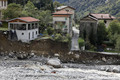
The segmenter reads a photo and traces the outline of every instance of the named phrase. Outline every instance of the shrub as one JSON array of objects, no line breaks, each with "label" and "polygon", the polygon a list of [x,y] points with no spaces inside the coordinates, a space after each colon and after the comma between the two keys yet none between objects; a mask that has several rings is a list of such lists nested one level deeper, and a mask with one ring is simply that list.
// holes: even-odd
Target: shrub
[{"label": "shrub", "polygon": [[54,38],[55,41],[61,42],[63,37],[62,36],[61,34],[56,34]]},{"label": "shrub", "polygon": [[54,29],[52,27],[48,27],[47,30],[48,35],[50,35],[54,34]]},{"label": "shrub", "polygon": [[115,49],[118,51],[120,51],[120,37],[119,35],[116,41]]},{"label": "shrub", "polygon": [[85,45],[85,43],[84,39],[80,38],[78,39],[79,47],[81,47]]},{"label": "shrub", "polygon": [[57,35],[56,33],[54,37],[51,38],[54,40],[58,42],[68,42],[68,44],[71,40],[70,36],[68,35],[70,34],[63,35],[59,33]]},{"label": "shrub", "polygon": [[100,45],[102,44],[105,39],[107,39],[107,32],[105,24],[103,21],[100,21],[98,25],[97,32],[97,44]]}]

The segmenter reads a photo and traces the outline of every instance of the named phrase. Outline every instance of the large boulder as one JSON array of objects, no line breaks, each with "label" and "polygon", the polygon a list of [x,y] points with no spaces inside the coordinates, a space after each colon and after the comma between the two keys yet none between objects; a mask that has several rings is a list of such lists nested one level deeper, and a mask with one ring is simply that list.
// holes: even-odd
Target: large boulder
[{"label": "large boulder", "polygon": [[52,66],[56,68],[60,68],[61,67],[61,63],[59,59],[57,58],[50,58],[52,59],[48,59],[47,64]]},{"label": "large boulder", "polygon": [[17,59],[21,60],[28,59],[28,54],[26,53],[22,53],[21,55],[21,53],[17,55]]},{"label": "large boulder", "polygon": [[120,71],[120,69],[116,67],[114,67],[113,70],[114,73],[119,73]]}]

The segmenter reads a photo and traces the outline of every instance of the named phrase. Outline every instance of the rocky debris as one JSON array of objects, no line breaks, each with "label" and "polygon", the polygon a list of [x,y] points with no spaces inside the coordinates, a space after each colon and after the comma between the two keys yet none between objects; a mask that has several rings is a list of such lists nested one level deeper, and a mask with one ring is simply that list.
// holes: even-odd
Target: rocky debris
[{"label": "rocky debris", "polygon": [[116,67],[114,67],[113,70],[114,73],[120,73],[120,69]]},{"label": "rocky debris", "polygon": [[105,67],[101,67],[100,71],[101,70],[102,71],[106,71],[106,68]]},{"label": "rocky debris", "polygon": [[30,53],[22,52],[10,51],[12,52],[7,53],[9,52],[0,52],[0,57],[11,58],[20,60],[34,58],[32,57],[36,57],[35,53]]},{"label": "rocky debris", "polygon": [[105,57],[102,57],[102,61],[106,62],[107,61]]},{"label": "rocky debris", "polygon": [[59,57],[60,55],[56,53],[57,54],[54,54],[55,57]]},{"label": "rocky debris", "polygon": [[75,54],[75,58],[78,59],[80,58],[80,55],[79,54]]},{"label": "rocky debris", "polygon": [[112,72],[112,68],[106,68],[106,72]]},{"label": "rocky debris", "polygon": [[61,67],[61,63],[59,59],[57,58],[50,58],[52,59],[48,59],[47,64],[52,66],[56,68],[60,68]]},{"label": "rocky debris", "polygon": [[117,67],[101,67],[101,69],[99,70],[109,72],[120,73],[120,69]]},{"label": "rocky debris", "polygon": [[69,52],[68,55],[70,55],[75,54],[73,52]]},{"label": "rocky debris", "polygon": [[26,59],[28,59],[28,54],[18,54],[17,57],[17,59],[21,60]]}]

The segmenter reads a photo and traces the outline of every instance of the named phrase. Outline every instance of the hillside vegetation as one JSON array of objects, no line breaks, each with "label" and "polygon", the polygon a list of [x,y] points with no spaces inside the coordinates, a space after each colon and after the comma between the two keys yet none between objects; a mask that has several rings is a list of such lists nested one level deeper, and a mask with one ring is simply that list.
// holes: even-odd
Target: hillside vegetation
[{"label": "hillside vegetation", "polygon": [[[82,17],[90,13],[110,13],[112,15],[116,16],[120,16],[120,0],[64,0],[62,1],[66,3],[65,4],[69,5],[75,8],[76,8],[76,10],[78,18]],[[62,0],[58,0],[56,1],[60,1]]]}]

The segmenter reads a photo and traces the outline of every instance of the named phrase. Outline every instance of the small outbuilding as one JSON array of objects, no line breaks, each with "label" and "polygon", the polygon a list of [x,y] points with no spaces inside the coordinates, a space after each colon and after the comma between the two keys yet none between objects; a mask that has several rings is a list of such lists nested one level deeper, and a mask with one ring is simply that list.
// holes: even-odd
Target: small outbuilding
[{"label": "small outbuilding", "polygon": [[15,18],[8,21],[8,25],[9,35],[9,39],[12,40],[16,40],[24,42],[28,42],[37,38],[39,33],[38,34],[39,24],[39,20],[32,17],[18,17],[20,18]]}]

